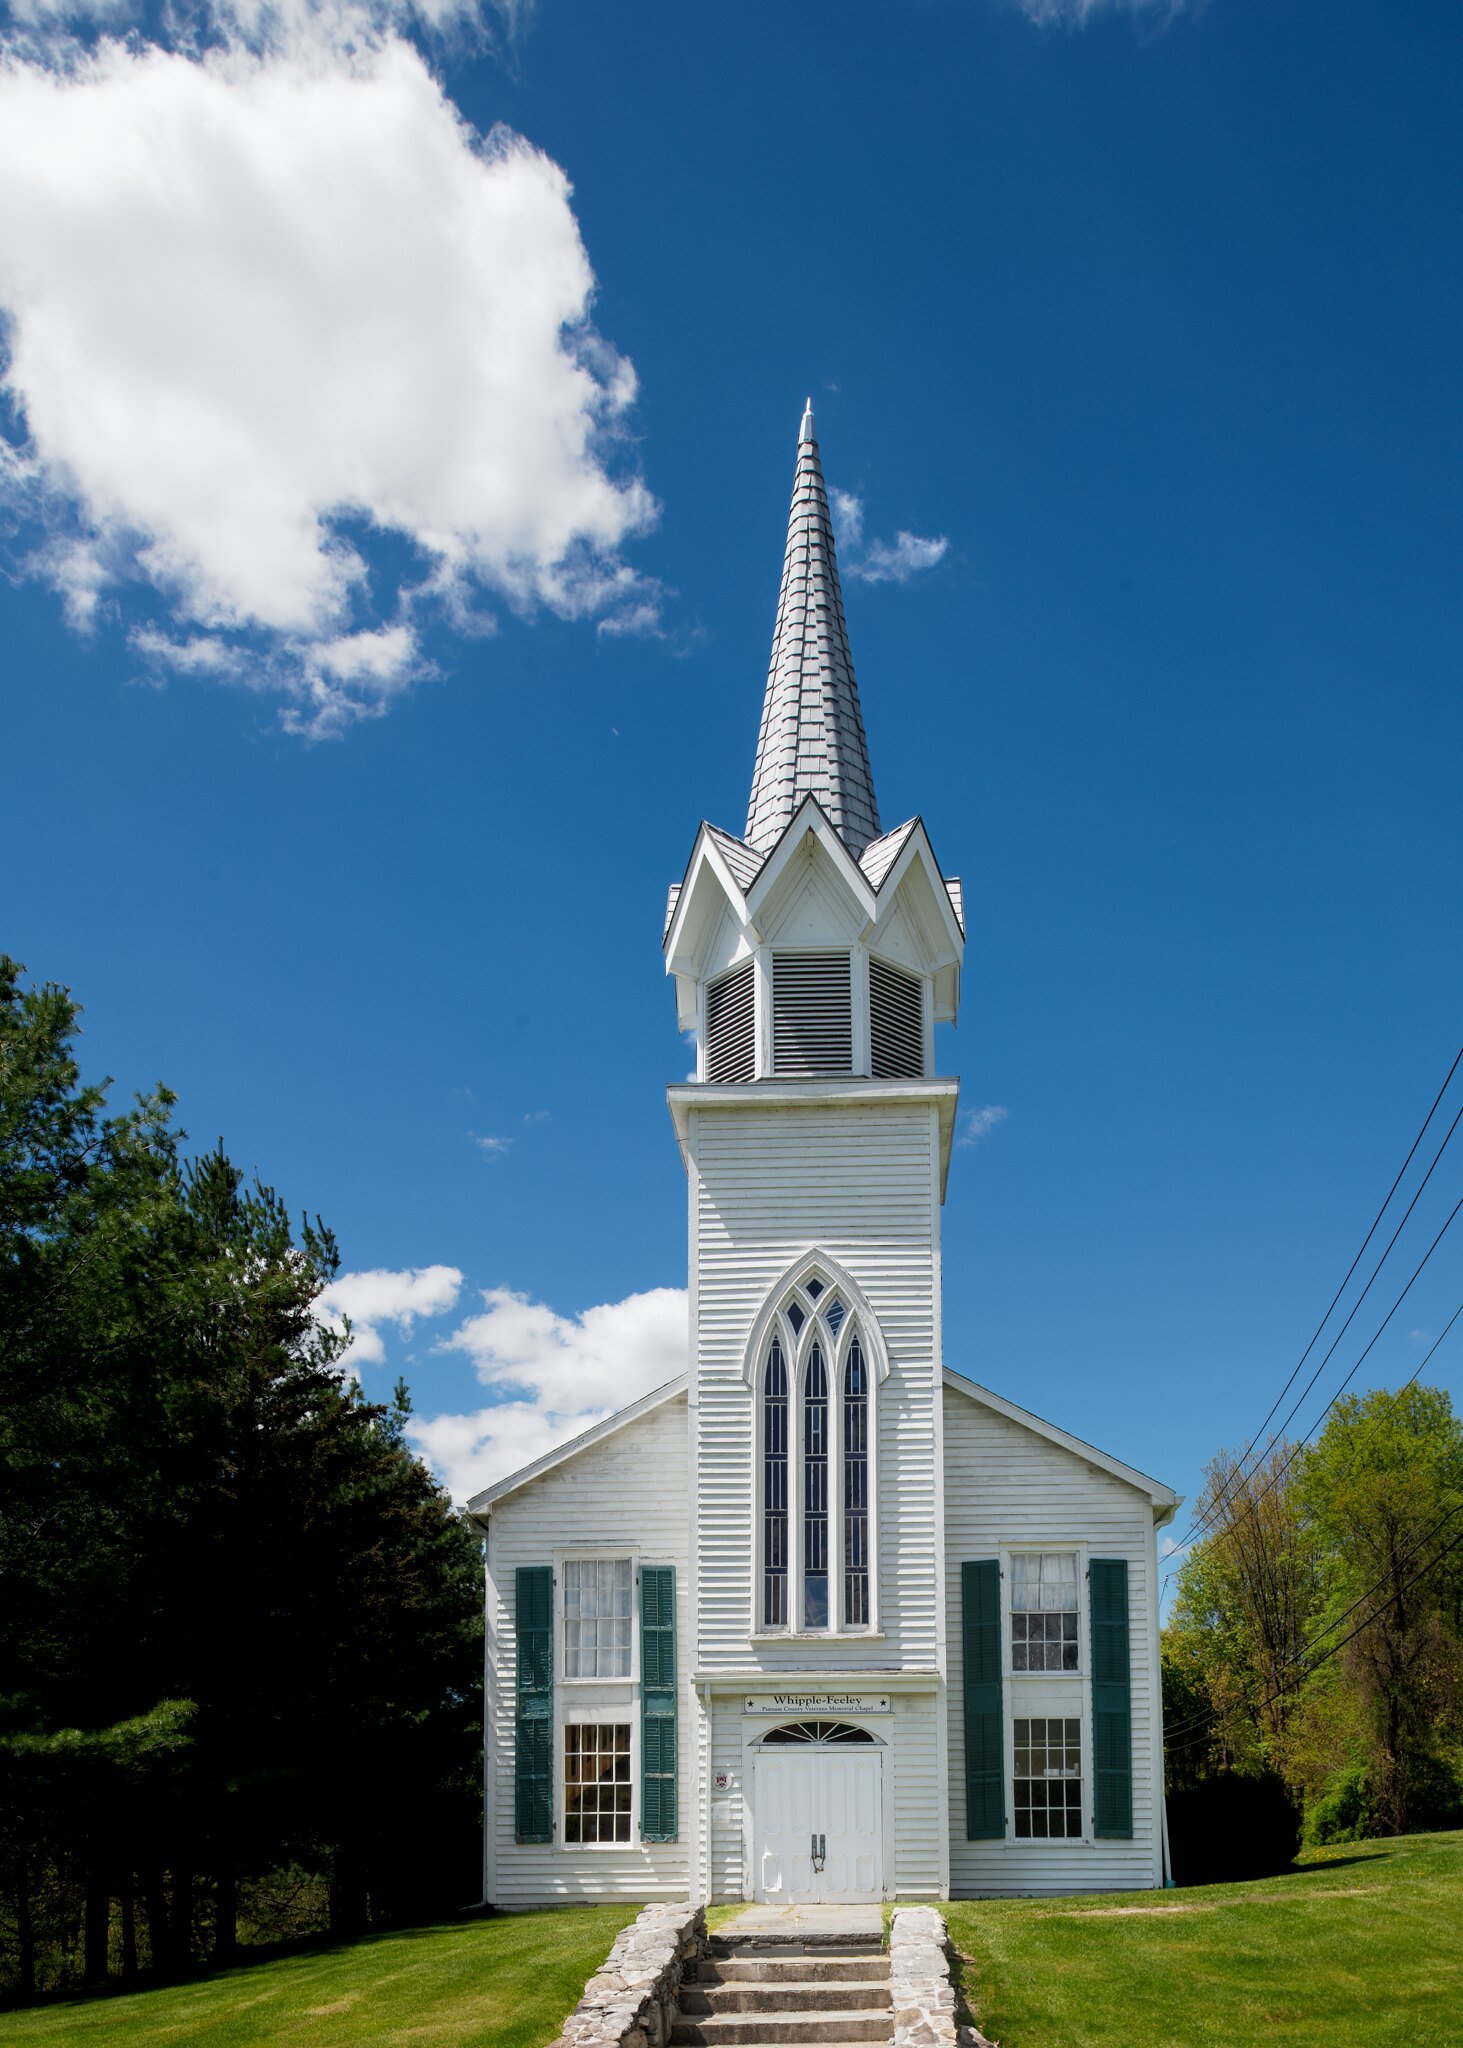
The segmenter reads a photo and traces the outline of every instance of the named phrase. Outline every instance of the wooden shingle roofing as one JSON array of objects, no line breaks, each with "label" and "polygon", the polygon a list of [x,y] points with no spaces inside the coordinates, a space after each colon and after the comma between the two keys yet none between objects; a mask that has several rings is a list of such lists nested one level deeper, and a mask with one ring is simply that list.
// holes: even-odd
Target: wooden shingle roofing
[{"label": "wooden shingle roofing", "polygon": [[744,842],[764,854],[775,845],[805,796],[815,795],[855,859],[879,835],[880,825],[843,607],[829,510],[810,400],[801,423],[785,557]]}]

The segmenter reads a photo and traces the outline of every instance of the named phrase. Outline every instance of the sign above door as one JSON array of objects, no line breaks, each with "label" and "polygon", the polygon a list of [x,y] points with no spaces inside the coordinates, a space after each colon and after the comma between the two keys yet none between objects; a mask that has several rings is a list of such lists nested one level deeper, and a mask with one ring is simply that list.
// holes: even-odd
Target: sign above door
[{"label": "sign above door", "polygon": [[888,1714],[893,1711],[890,1695],[877,1693],[821,1691],[757,1693],[744,1695],[744,1714],[760,1716],[810,1716]]}]

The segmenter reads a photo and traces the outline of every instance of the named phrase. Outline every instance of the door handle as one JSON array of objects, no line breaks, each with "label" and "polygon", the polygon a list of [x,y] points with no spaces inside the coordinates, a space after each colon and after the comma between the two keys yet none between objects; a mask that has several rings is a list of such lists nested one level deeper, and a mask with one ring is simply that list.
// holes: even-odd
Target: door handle
[{"label": "door handle", "polygon": [[811,1847],[810,1851],[813,1869],[820,1872],[823,1868],[826,1856],[826,1835],[814,1833],[811,1837]]}]

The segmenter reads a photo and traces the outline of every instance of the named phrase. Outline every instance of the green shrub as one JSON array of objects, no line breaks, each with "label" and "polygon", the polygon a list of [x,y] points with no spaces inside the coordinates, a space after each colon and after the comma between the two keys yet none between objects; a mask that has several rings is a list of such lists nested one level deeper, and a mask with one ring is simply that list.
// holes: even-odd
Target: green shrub
[{"label": "green shrub", "polygon": [[1368,1769],[1364,1764],[1355,1764],[1345,1768],[1331,1779],[1324,1794],[1306,1808],[1304,1838],[1307,1847],[1361,1841],[1381,1832]]}]

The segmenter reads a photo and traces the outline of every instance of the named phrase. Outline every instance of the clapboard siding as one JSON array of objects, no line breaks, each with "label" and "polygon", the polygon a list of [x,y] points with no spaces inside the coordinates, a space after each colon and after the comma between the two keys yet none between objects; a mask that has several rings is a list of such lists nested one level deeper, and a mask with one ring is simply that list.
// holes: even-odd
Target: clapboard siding
[{"label": "clapboard siding", "polygon": [[694,1442],[699,1526],[699,1668],[708,1671],[751,1663],[773,1672],[807,1663],[810,1643],[753,1643],[755,1395],[744,1376],[749,1333],[771,1289],[799,1255],[816,1246],[848,1271],[879,1320],[891,1367],[876,1391],[879,1638],[824,1638],[816,1647],[817,1666],[828,1671],[936,1666],[938,1651],[935,1526],[938,1359],[935,1266],[939,1222],[936,1118],[928,1103],[829,1103],[788,1108],[747,1106],[693,1112],[693,1279],[696,1316],[693,1365],[698,1391]]},{"label": "clapboard siding", "polygon": [[[951,1645],[960,1644],[962,1561],[996,1557],[1005,1549],[1081,1547],[1087,1555],[1127,1559],[1132,1667],[1133,1840],[1074,1843],[1006,1843],[966,1839],[963,1703],[958,1652],[952,1654],[948,1709],[948,1791],[952,1897],[998,1893],[1065,1893],[1150,1887],[1161,1883],[1153,1705],[1157,1650],[1151,1618],[1154,1561],[1152,1505],[1145,1494],[957,1390],[944,1391],[944,1430],[947,1632]],[[1081,1685],[1056,1678],[1029,1681],[1053,1694],[1069,1686],[1084,1711],[1084,1803],[1091,1808],[1091,1757],[1084,1677]],[[1010,1748],[1002,1758],[1009,1782]]]},{"label": "clapboard siding", "polygon": [[[486,1769],[490,1776],[487,1897],[504,1907],[615,1896],[648,1899],[689,1895],[697,1715],[689,1679],[694,1631],[691,1617],[686,1453],[687,1403],[683,1394],[656,1408],[511,1494],[492,1509],[487,1542],[487,1635],[488,1713]],[[679,1721],[680,1840],[645,1844],[638,1839],[639,1790],[637,1781],[634,1838],[627,1846],[565,1848],[562,1843],[562,1741],[556,1726],[554,1808],[556,1841],[545,1845],[518,1844],[514,1838],[514,1593],[516,1568],[551,1563],[556,1548],[602,1547],[606,1555],[634,1547],[640,1563],[676,1566]],[[592,1689],[562,1685],[562,1629],[555,1628],[556,1720],[567,1704],[605,1706],[605,1719],[623,1717],[638,1731],[639,1696],[611,1682]]]}]

